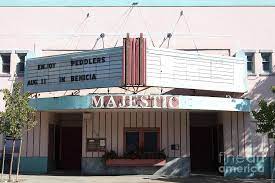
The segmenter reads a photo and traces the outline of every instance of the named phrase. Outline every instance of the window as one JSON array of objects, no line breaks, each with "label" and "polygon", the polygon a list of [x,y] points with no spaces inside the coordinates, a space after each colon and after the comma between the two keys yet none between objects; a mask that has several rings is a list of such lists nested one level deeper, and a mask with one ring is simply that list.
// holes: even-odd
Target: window
[{"label": "window", "polygon": [[158,150],[158,132],[144,132],[144,152],[157,152]]},{"label": "window", "polygon": [[2,62],[2,72],[5,73],[10,74],[10,57],[11,59],[10,54],[1,54]]},{"label": "window", "polygon": [[23,73],[24,72],[25,60],[27,53],[19,53],[17,54],[20,60],[20,61],[17,66],[17,73]]},{"label": "window", "polygon": [[125,153],[154,153],[159,152],[159,129],[157,128],[126,128],[125,131]]},{"label": "window", "polygon": [[262,61],[262,67],[264,72],[270,72],[271,70],[271,66],[272,54],[270,53],[261,53]]},{"label": "window", "polygon": [[127,153],[134,152],[138,152],[140,151],[140,147],[139,132],[132,131],[134,132],[129,131],[127,132],[126,133],[126,151]]},{"label": "window", "polygon": [[250,73],[254,73],[254,53],[250,52],[246,53],[245,52],[247,59],[247,71]]}]

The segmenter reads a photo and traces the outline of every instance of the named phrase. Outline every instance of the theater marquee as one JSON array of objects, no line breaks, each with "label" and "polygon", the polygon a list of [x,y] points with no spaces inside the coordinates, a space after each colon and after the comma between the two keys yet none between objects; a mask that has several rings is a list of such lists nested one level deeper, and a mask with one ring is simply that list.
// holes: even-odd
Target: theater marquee
[{"label": "theater marquee", "polygon": [[112,48],[108,49],[91,51],[45,57],[31,59],[26,62],[26,69],[24,78],[25,90],[32,93],[40,92],[69,90],[91,88],[102,87],[106,87],[121,86],[122,80],[122,46],[117,48]]}]

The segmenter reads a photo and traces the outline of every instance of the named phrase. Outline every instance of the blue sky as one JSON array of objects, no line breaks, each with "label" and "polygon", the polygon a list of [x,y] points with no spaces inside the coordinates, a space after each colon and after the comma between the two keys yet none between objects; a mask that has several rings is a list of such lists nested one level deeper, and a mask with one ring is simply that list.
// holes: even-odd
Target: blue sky
[{"label": "blue sky", "polygon": [[275,0],[0,0],[0,6],[130,6],[134,2],[138,2],[138,6],[275,6]]}]

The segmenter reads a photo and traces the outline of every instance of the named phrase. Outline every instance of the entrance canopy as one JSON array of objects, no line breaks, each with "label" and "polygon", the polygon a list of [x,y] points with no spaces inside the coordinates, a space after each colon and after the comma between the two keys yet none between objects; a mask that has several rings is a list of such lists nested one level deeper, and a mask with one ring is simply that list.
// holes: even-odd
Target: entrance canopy
[{"label": "entrance canopy", "polygon": [[172,95],[129,95],[114,94],[110,95],[97,95],[75,96],[66,96],[51,98],[39,98],[30,100],[30,105],[35,109],[41,111],[71,110],[80,110],[103,109],[169,109],[197,110],[233,111],[250,112],[250,100],[242,99],[228,98],[214,97],[194,96]]}]

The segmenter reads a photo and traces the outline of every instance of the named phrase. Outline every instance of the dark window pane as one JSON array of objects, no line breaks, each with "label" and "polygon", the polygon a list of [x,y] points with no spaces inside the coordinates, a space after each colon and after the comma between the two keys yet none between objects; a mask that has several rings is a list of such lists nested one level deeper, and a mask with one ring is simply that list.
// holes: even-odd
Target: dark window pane
[{"label": "dark window pane", "polygon": [[4,64],[10,64],[10,55],[1,55],[3,63]]},{"label": "dark window pane", "polygon": [[10,65],[3,65],[2,68],[2,72],[5,73],[10,73]]},{"label": "dark window pane", "polygon": [[126,152],[129,153],[138,152],[139,150],[139,132],[126,132]]},{"label": "dark window pane", "polygon": [[252,62],[254,58],[254,53],[246,53],[247,61],[251,61]]},{"label": "dark window pane", "polygon": [[18,65],[18,72],[24,72],[24,63],[23,62],[19,62]]},{"label": "dark window pane", "polygon": [[157,146],[158,138],[158,133],[156,132],[144,132],[144,152],[157,152],[158,150],[158,144]]},{"label": "dark window pane", "polygon": [[18,53],[18,58],[19,56],[20,61],[17,65],[17,72],[18,74],[22,74],[24,71],[25,59],[27,54],[25,53]]},{"label": "dark window pane", "polygon": [[19,54],[18,55],[18,56],[20,60],[20,62],[25,62],[26,53],[21,53]]},{"label": "dark window pane", "polygon": [[270,63],[268,62],[263,62],[263,70],[269,72],[270,70]]},{"label": "dark window pane", "polygon": [[247,71],[253,72],[252,71],[252,62],[247,62]]},{"label": "dark window pane", "polygon": [[263,72],[264,71],[269,72],[270,70],[271,55],[271,53],[261,53],[262,59]]},{"label": "dark window pane", "polygon": [[261,56],[262,56],[262,60],[265,62],[268,62],[272,59],[270,59],[271,57],[271,53],[262,53]]},{"label": "dark window pane", "polygon": [[8,54],[3,54],[2,56],[1,54],[2,62],[2,72],[5,73],[10,73],[10,55]]}]

